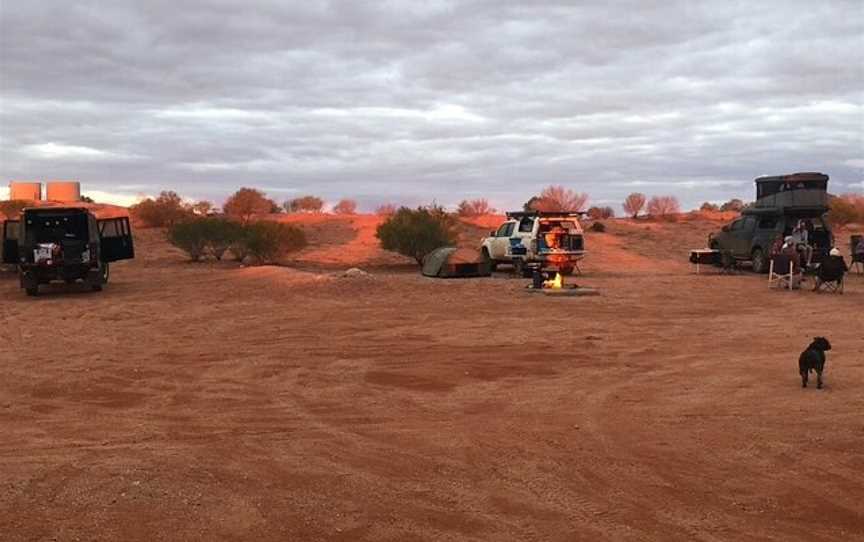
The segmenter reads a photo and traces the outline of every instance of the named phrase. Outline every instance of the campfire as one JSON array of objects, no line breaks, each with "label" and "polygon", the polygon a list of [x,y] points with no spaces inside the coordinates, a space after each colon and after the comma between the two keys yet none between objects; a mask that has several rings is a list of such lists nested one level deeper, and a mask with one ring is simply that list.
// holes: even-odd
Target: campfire
[{"label": "campfire", "polygon": [[563,288],[563,277],[560,272],[556,272],[554,279],[544,281],[542,287],[550,289],[559,289]]},{"label": "campfire", "polygon": [[537,293],[541,293],[550,296],[561,297],[593,295],[598,295],[597,289],[588,287],[581,287],[576,284],[565,284],[564,276],[560,271],[556,271],[551,279],[548,275],[539,269],[535,271],[532,283],[527,286],[527,291]]}]

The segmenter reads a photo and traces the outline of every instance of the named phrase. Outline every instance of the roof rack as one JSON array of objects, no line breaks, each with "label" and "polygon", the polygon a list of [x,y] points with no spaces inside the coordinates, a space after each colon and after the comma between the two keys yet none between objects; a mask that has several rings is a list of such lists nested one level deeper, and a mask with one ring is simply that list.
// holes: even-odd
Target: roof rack
[{"label": "roof rack", "polygon": [[584,211],[518,211],[516,212],[507,212],[506,215],[508,218],[543,217],[578,217],[588,214]]}]

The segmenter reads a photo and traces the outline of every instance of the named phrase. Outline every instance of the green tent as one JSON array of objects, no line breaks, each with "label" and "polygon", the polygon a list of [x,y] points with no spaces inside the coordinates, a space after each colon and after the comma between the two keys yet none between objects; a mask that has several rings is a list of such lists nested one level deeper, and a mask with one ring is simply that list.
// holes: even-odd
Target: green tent
[{"label": "green tent", "polygon": [[443,278],[478,277],[491,276],[491,269],[489,263],[485,261],[477,250],[453,247],[443,247],[433,251],[424,258],[422,272],[423,276]]}]

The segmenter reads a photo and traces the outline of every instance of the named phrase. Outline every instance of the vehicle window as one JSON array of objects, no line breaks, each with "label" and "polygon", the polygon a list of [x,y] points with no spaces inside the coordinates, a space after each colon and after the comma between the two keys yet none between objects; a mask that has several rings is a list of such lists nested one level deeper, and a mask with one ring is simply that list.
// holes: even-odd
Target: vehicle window
[{"label": "vehicle window", "polygon": [[108,220],[100,223],[100,232],[103,237],[117,237],[123,234],[119,229],[119,221]]},{"label": "vehicle window", "polygon": [[736,220],[730,225],[730,229],[731,231],[735,231],[740,230],[743,224],[743,220]]},{"label": "vehicle window", "polygon": [[509,238],[512,234],[515,228],[516,223],[512,222],[506,225],[506,228],[504,236]]},{"label": "vehicle window", "polygon": [[757,220],[756,217],[749,216],[744,219],[742,227],[743,231],[751,231],[754,229]]},{"label": "vehicle window", "polygon": [[777,224],[777,217],[762,217],[760,220],[758,225],[759,229],[767,229],[772,230],[776,228]]},{"label": "vehicle window", "polygon": [[502,237],[507,236],[506,232],[509,225],[509,223],[504,223],[506,224],[501,225],[497,231],[496,233],[496,237]]},{"label": "vehicle window", "polygon": [[525,233],[529,233],[533,231],[534,220],[530,218],[525,218],[520,221],[519,226],[519,232]]}]

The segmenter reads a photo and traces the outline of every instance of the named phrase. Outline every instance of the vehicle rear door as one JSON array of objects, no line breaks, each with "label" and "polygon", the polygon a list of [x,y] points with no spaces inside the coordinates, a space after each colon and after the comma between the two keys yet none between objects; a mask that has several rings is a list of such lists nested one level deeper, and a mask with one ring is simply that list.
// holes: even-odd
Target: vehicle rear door
[{"label": "vehicle rear door", "polygon": [[16,265],[19,261],[19,240],[20,222],[16,220],[7,220],[2,222],[2,248],[2,260],[0,260],[3,264]]},{"label": "vehicle rear door", "polygon": [[121,260],[134,258],[134,248],[129,219],[128,217],[118,217],[120,218],[103,219],[97,220],[97,224],[99,233],[101,257],[102,262],[111,262]]}]

